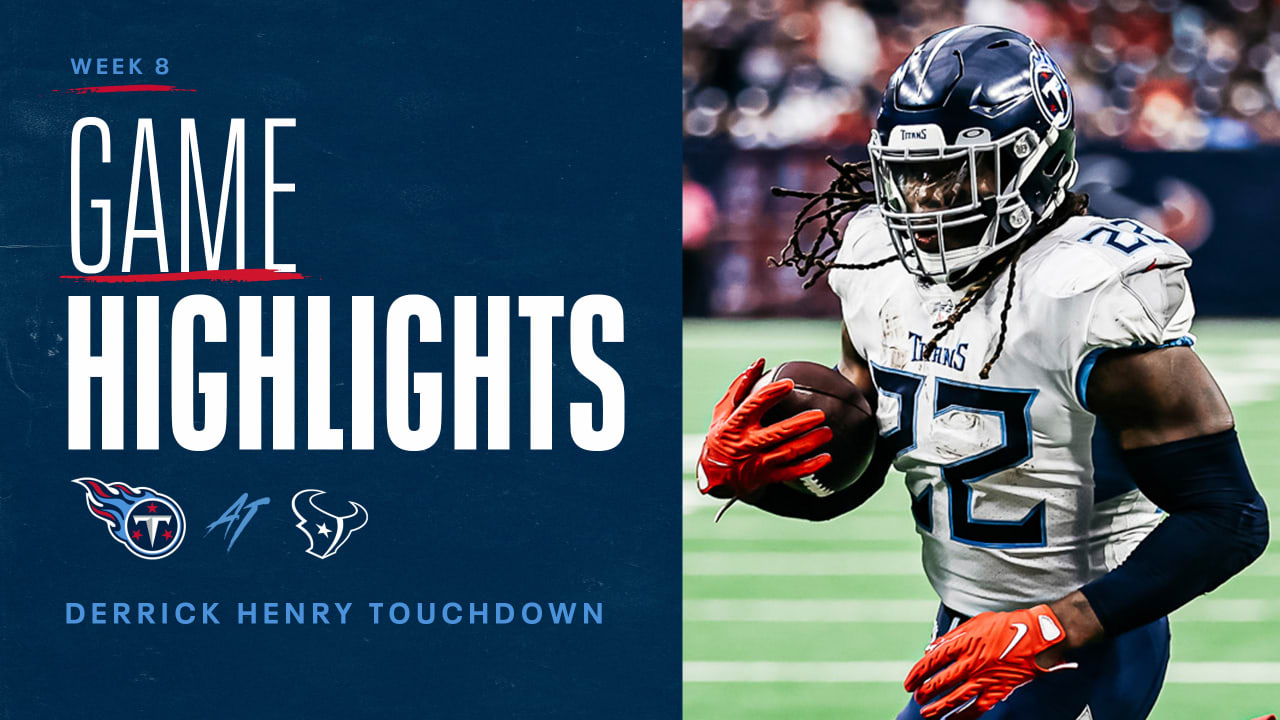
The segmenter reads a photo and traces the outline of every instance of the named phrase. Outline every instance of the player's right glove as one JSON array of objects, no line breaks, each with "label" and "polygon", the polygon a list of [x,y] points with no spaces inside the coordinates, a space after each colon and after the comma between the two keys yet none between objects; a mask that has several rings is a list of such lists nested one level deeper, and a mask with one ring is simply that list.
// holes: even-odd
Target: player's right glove
[{"label": "player's right glove", "polygon": [[1005,612],[983,612],[935,640],[927,647],[923,658],[914,665],[903,685],[922,707],[921,715],[926,718],[942,717],[968,720],[982,715],[1023,685],[1046,673],[1077,667],[1077,663],[1062,663],[1046,669],[1037,662],[1037,655],[1066,639],[1065,630],[1049,606],[1042,604],[1032,608]]},{"label": "player's right glove", "polygon": [[699,491],[723,499],[748,495],[769,484],[796,480],[811,474],[831,463],[831,456],[826,453],[807,457],[833,438],[829,427],[820,427],[825,420],[825,413],[818,409],[809,410],[768,426],[760,425],[763,415],[794,388],[794,381],[787,379],[767,384],[754,393],[750,391],[763,375],[764,359],[759,359],[733,381],[726,393],[713,409],[713,419],[702,449],[697,470]]}]

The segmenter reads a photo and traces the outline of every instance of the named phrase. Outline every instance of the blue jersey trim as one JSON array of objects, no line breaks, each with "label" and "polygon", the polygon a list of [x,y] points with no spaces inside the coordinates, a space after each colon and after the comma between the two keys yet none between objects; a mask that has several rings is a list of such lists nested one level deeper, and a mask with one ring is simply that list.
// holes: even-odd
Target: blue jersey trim
[{"label": "blue jersey trim", "polygon": [[1189,334],[1164,343],[1152,345],[1135,345],[1130,348],[1098,348],[1089,352],[1082,361],[1077,375],[1076,388],[1077,398],[1082,407],[1090,411],[1086,397],[1088,379],[1097,361],[1102,354],[1110,350],[1120,349],[1143,350],[1160,349],[1169,347],[1190,346],[1194,345],[1194,338]]}]

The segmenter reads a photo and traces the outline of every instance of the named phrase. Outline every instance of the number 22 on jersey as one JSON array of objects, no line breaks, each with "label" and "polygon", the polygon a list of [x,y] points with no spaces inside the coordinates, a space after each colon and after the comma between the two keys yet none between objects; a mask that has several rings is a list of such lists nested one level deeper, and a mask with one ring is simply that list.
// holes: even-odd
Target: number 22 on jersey
[{"label": "number 22 on jersey", "polygon": [[[1045,545],[1045,504],[1042,500],[1020,520],[1009,521],[977,519],[973,515],[974,485],[998,473],[1019,466],[1032,456],[1030,407],[1038,391],[969,384],[935,377],[933,421],[951,412],[962,411],[991,416],[998,420],[1002,433],[1001,444],[939,467],[948,495],[948,514],[952,539],[958,542],[985,547],[1036,547]],[[917,402],[923,385],[928,379],[924,376],[871,363],[873,379],[880,392],[898,400],[898,422],[895,428],[880,437],[896,457],[917,448],[920,430]],[[912,511],[918,523],[927,531],[932,531],[932,490],[931,486],[912,499]]]}]

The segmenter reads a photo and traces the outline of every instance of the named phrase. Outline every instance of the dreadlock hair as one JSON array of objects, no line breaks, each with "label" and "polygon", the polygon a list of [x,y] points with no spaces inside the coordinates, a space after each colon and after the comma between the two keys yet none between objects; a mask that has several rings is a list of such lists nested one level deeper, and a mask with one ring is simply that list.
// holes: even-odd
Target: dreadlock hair
[{"label": "dreadlock hair", "polygon": [[[793,190],[776,187],[770,188],[773,196],[802,198],[808,201],[796,215],[792,232],[778,258],[771,257],[767,260],[774,267],[791,266],[802,279],[812,271],[816,271],[802,286],[807,289],[831,268],[858,270],[874,269],[899,260],[896,254],[867,264],[846,264],[833,262],[841,243],[837,226],[843,218],[876,201],[870,162],[842,163],[827,155],[825,162],[837,171],[837,175],[824,192],[813,192]],[[816,239],[807,249],[802,242],[801,233],[807,226],[822,220]],[[831,240],[831,245],[824,245],[827,239]]]},{"label": "dreadlock hair", "polygon": [[[823,192],[798,191],[774,187],[771,192],[778,197],[796,197],[808,200],[796,216],[791,233],[778,259],[770,256],[769,262],[773,267],[791,266],[803,278],[811,271],[817,272],[803,283],[806,290],[831,268],[865,270],[881,267],[898,260],[897,254],[868,263],[850,264],[832,262],[842,243],[836,226],[846,216],[875,201],[870,162],[840,163],[828,156],[825,161],[837,171],[837,176]],[[932,326],[938,331],[923,349],[923,356],[930,356],[937,345],[984,296],[1005,268],[1009,267],[1009,279],[1000,316],[1000,330],[995,349],[979,374],[980,379],[988,379],[992,367],[1002,354],[1006,341],[1008,316],[1013,303],[1017,262],[1027,248],[1071,217],[1087,214],[1088,194],[1068,192],[1049,220],[1031,229],[1011,247],[980,264],[964,295],[947,317]],[[806,249],[800,237],[805,227],[822,220],[816,239]],[[832,244],[823,247],[828,238]]]}]

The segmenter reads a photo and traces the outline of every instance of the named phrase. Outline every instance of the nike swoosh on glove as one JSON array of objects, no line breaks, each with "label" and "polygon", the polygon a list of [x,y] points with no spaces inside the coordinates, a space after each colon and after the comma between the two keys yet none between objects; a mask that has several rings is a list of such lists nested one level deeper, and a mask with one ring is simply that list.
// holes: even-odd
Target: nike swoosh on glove
[{"label": "nike swoosh on glove", "polygon": [[1051,668],[1042,668],[1036,661],[1037,654],[1065,640],[1065,632],[1050,607],[1042,604],[1032,608],[1008,612],[987,612],[978,615],[933,641],[907,676],[904,686],[922,707],[921,713],[926,719],[946,715],[949,720],[978,717],[1011,695],[1017,688],[1046,673],[1076,667],[1077,663],[1064,663]]},{"label": "nike swoosh on glove", "polygon": [[754,393],[750,391],[763,375],[764,359],[759,359],[733,381],[725,395],[714,408],[711,426],[704,442],[697,468],[699,491],[723,499],[748,495],[768,484],[796,480],[814,473],[831,462],[831,455],[824,453],[807,457],[832,439],[832,430],[821,426],[826,414],[820,409],[809,410],[768,426],[761,425],[762,416],[793,389],[794,381],[787,379],[767,384]]}]

